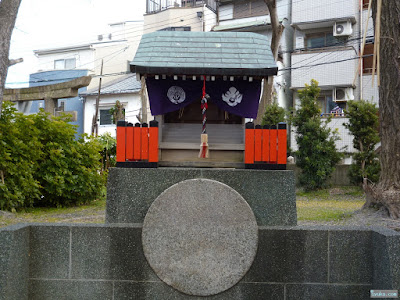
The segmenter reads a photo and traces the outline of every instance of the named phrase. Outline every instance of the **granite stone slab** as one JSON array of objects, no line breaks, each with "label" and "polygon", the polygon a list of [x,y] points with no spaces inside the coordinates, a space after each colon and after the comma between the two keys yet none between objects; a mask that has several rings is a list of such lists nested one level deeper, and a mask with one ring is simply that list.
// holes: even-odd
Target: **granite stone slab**
[{"label": "granite stone slab", "polygon": [[259,245],[255,261],[243,280],[247,282],[327,282],[328,278],[328,232],[324,230],[306,230],[294,228],[290,229],[269,227],[267,228],[259,227]]},{"label": "granite stone slab", "polygon": [[217,294],[235,285],[245,274],[251,266],[257,249],[258,237],[258,227],[253,212],[242,196],[230,187],[217,181],[206,179],[194,179],[181,182],[172,186],[165,191],[154,201],[147,214],[144,221],[142,235],[142,241],[145,256],[155,272],[164,282],[178,290],[190,295],[204,296]]},{"label": "granite stone slab", "polygon": [[216,295],[208,296],[190,296],[182,293],[162,282],[158,282],[154,283],[150,282],[116,282],[114,290],[114,300],[157,300],[162,299],[185,300],[269,300],[284,300],[284,285],[278,284],[252,283],[240,283],[225,291]]},{"label": "granite stone slab", "polygon": [[160,168],[156,169],[112,168],[108,176],[107,195],[106,223],[143,223],[144,217],[152,202],[166,189],[180,181],[197,178],[204,178],[219,181],[233,188],[247,201],[254,213],[259,226],[293,226],[297,224],[296,200],[295,191],[295,180],[293,171],[248,170],[234,169],[192,168]]},{"label": "granite stone slab", "polygon": [[321,284],[287,284],[286,287],[286,296],[285,300],[297,300],[302,299],[306,300],[311,299],[325,299],[334,300],[338,299],[343,300],[363,300],[370,299],[370,289],[373,287],[370,285],[361,285],[353,284],[355,285],[347,284],[349,285]]},{"label": "granite stone slab", "polygon": [[28,299],[29,255],[29,227],[22,225],[14,225],[0,230],[0,299],[16,299],[21,300]]},{"label": "granite stone slab", "polygon": [[110,281],[90,281],[68,280],[53,280],[31,279],[29,283],[30,288],[29,291],[29,300],[98,300],[113,300],[113,283]]},{"label": "granite stone slab", "polygon": [[70,228],[67,226],[54,226],[47,224],[48,225],[31,226],[30,235],[30,264],[29,273],[31,278],[49,278],[68,279],[70,270]]},{"label": "granite stone slab", "polygon": [[72,227],[71,267],[72,271],[71,278],[78,279],[136,280],[141,281],[145,280],[156,281],[160,281],[150,267],[144,257],[141,240],[141,226],[132,226],[124,227],[118,226],[90,225],[92,226]]},{"label": "granite stone slab", "polygon": [[331,230],[329,233],[329,257],[330,271],[329,282],[336,283],[354,283],[365,284],[372,283],[372,272],[373,268],[372,261],[372,251],[371,232],[366,230]]}]

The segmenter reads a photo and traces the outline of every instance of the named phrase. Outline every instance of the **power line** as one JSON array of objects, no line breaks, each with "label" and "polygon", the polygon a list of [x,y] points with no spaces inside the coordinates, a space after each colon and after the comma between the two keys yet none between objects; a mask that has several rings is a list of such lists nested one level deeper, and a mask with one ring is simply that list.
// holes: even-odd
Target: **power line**
[{"label": "power line", "polygon": [[[158,21],[146,24],[146,30],[152,30],[157,28],[162,25],[168,25],[175,22],[179,21],[183,17],[179,16],[180,17],[171,18],[167,20],[163,21]],[[140,37],[143,30],[141,29],[126,30],[122,29],[114,32],[120,32],[119,34],[115,34],[116,37],[121,36],[123,37],[128,35],[130,39],[131,38]],[[90,40],[86,41],[82,41],[81,44],[90,43],[94,43],[98,42],[91,38]],[[334,2],[330,2],[329,5],[349,1],[347,0],[339,0]],[[288,3],[284,4],[277,5],[277,9],[278,8],[290,5],[289,0]],[[197,15],[185,20],[186,21],[194,20],[198,19]],[[248,11],[247,9],[242,9],[240,10],[236,10],[237,13]],[[232,13],[227,13],[225,15],[220,13],[220,17],[228,16]],[[298,0],[296,1],[292,1],[292,3],[298,3],[306,0]],[[156,12],[155,14],[165,11],[172,8],[168,8],[168,9]],[[322,7],[327,5],[320,5],[318,6],[314,6],[314,8]],[[307,11],[309,9],[304,9],[302,10],[298,10],[297,12]],[[105,35],[111,32],[103,33],[97,35]],[[136,35],[129,35],[129,33],[139,33]],[[269,16],[267,13],[265,17]],[[151,15],[150,13],[146,15]]]},{"label": "power line", "polygon": [[[279,53],[292,53],[296,51],[303,50],[305,49],[303,48],[298,48],[300,49],[296,49],[288,51],[283,51]],[[79,66],[81,67],[90,64],[94,63],[102,58],[99,58],[92,61]],[[108,56],[118,52],[121,51],[125,51],[126,49],[125,47],[124,49],[115,51],[113,53],[103,57],[103,58]],[[352,40],[358,40],[362,38],[355,38],[344,42],[342,43],[347,43]],[[121,30],[125,36],[126,36],[127,31],[128,33],[130,31]],[[344,2],[344,0],[333,2],[330,4]],[[332,51],[328,53],[323,57],[319,58],[320,59],[321,59],[331,54]],[[152,24],[160,24],[163,22],[155,22],[153,23],[149,23]],[[305,1],[303,0],[299,0],[297,1],[293,1],[293,3]],[[172,23],[171,19],[165,22],[171,23],[170,22]],[[280,6],[286,6],[290,4],[288,4],[284,4]],[[109,59],[108,61],[110,60],[117,55],[116,53],[116,55]],[[306,65],[307,66],[303,66],[300,68],[304,68],[308,66]],[[15,82],[13,83],[7,83],[10,84],[16,84]],[[198,17],[194,17],[191,19],[195,19]],[[131,32],[135,32],[138,30],[133,30],[135,31],[131,31]],[[302,62],[302,61],[295,63],[297,64]],[[316,55],[319,55],[323,53],[323,52],[320,53]],[[288,70],[288,68],[284,69],[281,70]],[[70,56],[74,57],[74,54]],[[315,59],[315,56],[311,58]],[[41,65],[44,63],[40,64]]]}]

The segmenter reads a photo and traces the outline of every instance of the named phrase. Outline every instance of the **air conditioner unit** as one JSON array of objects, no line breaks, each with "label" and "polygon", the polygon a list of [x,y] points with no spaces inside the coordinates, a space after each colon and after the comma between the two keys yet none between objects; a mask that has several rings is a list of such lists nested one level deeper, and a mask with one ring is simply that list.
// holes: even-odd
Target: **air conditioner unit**
[{"label": "air conditioner unit", "polygon": [[353,33],[352,24],[350,21],[347,21],[343,22],[336,22],[333,28],[333,36],[338,36],[336,37],[344,36],[348,36],[352,34]]},{"label": "air conditioner unit", "polygon": [[335,88],[334,91],[334,101],[337,102],[345,101],[354,100],[354,92],[353,88]]}]

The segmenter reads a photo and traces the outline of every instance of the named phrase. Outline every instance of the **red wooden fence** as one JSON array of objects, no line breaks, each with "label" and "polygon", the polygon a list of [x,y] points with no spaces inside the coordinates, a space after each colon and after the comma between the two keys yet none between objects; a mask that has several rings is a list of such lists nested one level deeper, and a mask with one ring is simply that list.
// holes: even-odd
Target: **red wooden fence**
[{"label": "red wooden fence", "polygon": [[286,169],[287,155],[287,131],[285,123],[279,123],[278,126],[273,125],[271,126],[263,126],[262,129],[260,125],[254,126],[255,125],[251,122],[246,123],[245,136],[245,167],[253,169]]},{"label": "red wooden fence", "polygon": [[134,127],[133,124],[122,121],[117,121],[117,154],[116,152],[117,160],[117,167],[157,167],[158,159],[158,122],[154,120],[150,122],[150,128],[146,122],[142,124],[136,123]]}]

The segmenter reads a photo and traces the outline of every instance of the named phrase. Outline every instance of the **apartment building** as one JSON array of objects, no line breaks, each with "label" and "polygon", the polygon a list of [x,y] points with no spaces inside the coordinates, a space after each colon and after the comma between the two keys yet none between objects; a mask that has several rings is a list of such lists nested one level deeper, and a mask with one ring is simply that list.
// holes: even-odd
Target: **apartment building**
[{"label": "apartment building", "polygon": [[[138,107],[140,103],[139,91],[141,86],[131,74],[127,75],[130,61],[135,53],[142,34],[143,26],[143,21],[124,21],[116,23],[109,24],[108,30],[98,35],[96,40],[82,44],[76,44],[33,51],[37,58],[37,66],[38,72],[30,75],[30,86],[53,84],[68,81],[81,76],[92,75],[93,79],[88,87],[79,89],[79,97],[58,100],[58,110],[75,112],[76,118],[72,124],[78,125],[77,134],[86,133],[91,134],[91,124],[95,111],[95,99],[99,90],[100,77],[102,78],[101,103],[98,114],[99,134],[109,132],[115,137],[115,125],[111,117],[110,110],[118,100],[123,103],[129,121],[136,122]],[[35,101],[23,107],[24,113],[35,113],[44,105],[42,101]],[[131,88],[127,87],[127,83],[132,84]]]},{"label": "apartment building", "polygon": [[[342,124],[348,121],[343,111],[346,107],[349,100],[362,99],[378,103],[378,89],[376,85],[372,86],[372,58],[368,55],[372,54],[374,40],[372,19],[367,17],[368,0],[336,0],[332,1],[308,0],[292,0],[292,25],[294,29],[294,47],[291,60],[291,88],[293,92],[293,108],[299,103],[297,91],[302,88],[313,79],[318,81],[321,91],[318,101],[321,111],[321,118],[330,115],[334,117],[330,123],[330,127],[339,131],[341,140],[337,142],[337,148],[347,147],[346,152],[355,152],[352,144],[353,138]],[[366,34],[367,40],[363,59],[360,60],[360,52],[365,26],[368,20],[368,25]],[[292,149],[296,149],[294,135],[292,135]]]},{"label": "apartment building", "polygon": [[[271,41],[272,30],[269,12],[267,6],[263,0],[249,0],[245,1],[221,0],[218,6],[218,24],[212,28],[213,31],[229,31],[252,32],[268,36]],[[278,19],[284,28],[280,43],[279,51],[279,55],[277,63],[279,69],[277,76],[274,77],[274,86],[276,93],[275,97],[281,107],[289,109],[292,103],[291,78],[290,66],[291,64],[291,51],[293,48],[293,34],[294,30],[291,26],[291,0],[277,0],[277,7]]]},{"label": "apartment building", "polygon": [[217,0],[146,0],[146,13],[144,17],[144,34],[160,30],[177,31],[210,31],[217,23]]}]

